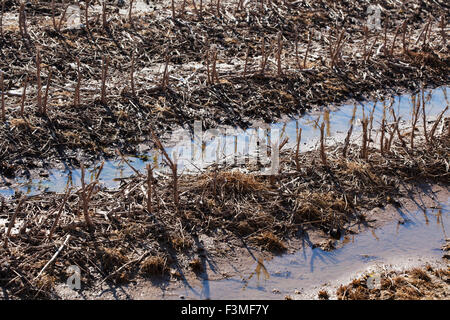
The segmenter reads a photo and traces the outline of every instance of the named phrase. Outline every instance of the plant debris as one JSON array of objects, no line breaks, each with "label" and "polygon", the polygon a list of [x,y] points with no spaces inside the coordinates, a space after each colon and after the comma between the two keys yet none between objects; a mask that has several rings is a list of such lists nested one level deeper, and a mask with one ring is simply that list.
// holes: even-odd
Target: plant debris
[{"label": "plant debris", "polygon": [[152,144],[151,127],[160,136],[169,133],[176,126],[192,127],[194,120],[201,120],[204,128],[232,125],[244,128],[256,119],[270,122],[283,115],[296,115],[312,107],[343,102],[349,99],[380,98],[390,92],[402,89],[416,90],[424,86],[448,83],[450,59],[446,34],[450,14],[446,2],[441,0],[385,1],[379,5],[381,26],[368,27],[368,3],[357,1],[270,1],[266,3],[225,1],[200,7],[194,3],[173,3],[164,1],[140,4],[140,9],[131,7],[126,3],[121,7],[114,1],[106,1],[104,8],[95,1],[83,2],[68,1],[30,1],[21,6],[17,0],[7,0],[2,13],[0,48],[0,68],[3,79],[2,103],[5,119],[0,122],[0,174],[7,176],[23,175],[32,168],[50,167],[56,162],[77,166],[83,161],[114,156],[117,148],[124,154],[137,154],[140,144]]}]

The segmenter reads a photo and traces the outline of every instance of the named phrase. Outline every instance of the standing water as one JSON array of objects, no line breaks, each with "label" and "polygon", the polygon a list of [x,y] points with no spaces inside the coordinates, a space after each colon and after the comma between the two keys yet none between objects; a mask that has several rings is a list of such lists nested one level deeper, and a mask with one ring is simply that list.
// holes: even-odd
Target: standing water
[{"label": "standing water", "polygon": [[[319,111],[311,111],[300,117],[292,119],[288,119],[269,125],[258,125],[246,130],[233,129],[237,136],[217,136],[207,140],[202,151],[202,162],[200,167],[197,163],[193,166],[186,162],[180,167],[184,173],[200,171],[218,160],[216,155],[223,159],[230,156],[227,152],[236,152],[235,145],[247,145],[249,139],[258,127],[269,127],[270,131],[279,131],[279,142],[288,137],[287,147],[295,146],[298,128],[302,128],[301,147],[302,152],[317,148],[320,136],[319,121],[325,121],[327,136],[326,143],[329,145],[344,140],[350,125],[353,121],[354,127],[352,136],[354,140],[360,140],[361,130],[360,122],[363,117],[373,118],[373,140],[377,141],[377,130],[380,126],[384,108],[392,105],[397,116],[402,120],[400,124],[410,122],[411,116],[413,99],[424,99],[427,119],[431,119],[440,113],[448,103],[448,95],[450,87],[445,86],[425,91],[424,96],[407,94],[394,97],[393,100],[387,100],[383,102],[370,102],[347,104],[337,108],[325,108]],[[17,188],[30,195],[46,191],[62,192],[69,179],[73,186],[80,186],[81,172],[76,167],[67,169],[53,169],[48,171],[48,177],[39,179],[31,179],[19,178],[14,181],[9,181],[4,177],[0,175],[0,195],[7,196],[12,196]],[[101,184],[112,189],[119,186],[122,178],[127,177],[134,174],[133,170],[121,160],[110,160],[105,163],[100,179]],[[129,163],[137,170],[144,173],[149,160],[161,164],[159,153],[154,151],[140,156],[131,156],[127,157]],[[163,142],[169,154],[180,152],[184,147],[175,148],[174,144],[180,141],[180,132],[186,135],[188,131],[182,130],[175,130],[171,140]],[[190,144],[193,136],[181,137]],[[387,121],[394,121],[386,108]],[[245,156],[249,154],[245,149],[237,156]]]}]

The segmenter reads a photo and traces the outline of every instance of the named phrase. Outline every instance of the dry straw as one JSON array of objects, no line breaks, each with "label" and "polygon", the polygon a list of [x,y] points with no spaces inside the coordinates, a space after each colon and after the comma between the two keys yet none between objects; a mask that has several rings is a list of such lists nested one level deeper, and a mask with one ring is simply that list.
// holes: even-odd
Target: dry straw
[{"label": "dry straw", "polygon": [[2,121],[6,122],[6,118],[5,99],[5,95],[4,76],[4,72],[2,71],[0,71],[0,81],[1,99],[1,107],[2,117]]},{"label": "dry straw", "polygon": [[102,62],[102,75],[101,94],[101,103],[105,105],[107,104],[106,91],[106,83],[108,70],[109,58],[107,57],[103,57]]},{"label": "dry straw", "polygon": [[4,37],[3,28],[3,18],[5,6],[5,1],[7,0],[3,0],[1,4],[0,11],[0,37],[2,38]]},{"label": "dry straw", "polygon": [[320,153],[322,164],[325,166],[327,166],[327,162],[325,150],[325,133],[324,135],[325,122],[322,122],[322,123],[320,127]]},{"label": "dry straw", "polygon": [[24,108],[26,97],[26,93],[28,82],[28,76],[26,76],[23,85],[23,89],[21,99],[20,116],[23,117],[24,117]]},{"label": "dry straw", "polygon": [[42,113],[42,101],[41,92],[42,88],[41,79],[41,64],[40,49],[38,46],[36,49],[36,58],[35,60],[36,64],[36,68],[37,88],[37,102],[38,112],[41,113]]},{"label": "dry straw", "polygon": [[81,79],[80,62],[78,56],[76,59],[77,65],[77,83],[75,88],[74,101],[74,106],[76,107],[80,106],[80,99],[81,101],[80,94]]}]

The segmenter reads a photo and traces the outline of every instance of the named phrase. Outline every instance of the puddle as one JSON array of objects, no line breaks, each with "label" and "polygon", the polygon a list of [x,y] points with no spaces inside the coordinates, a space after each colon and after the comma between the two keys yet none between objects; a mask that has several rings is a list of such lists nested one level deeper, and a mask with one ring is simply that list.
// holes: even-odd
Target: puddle
[{"label": "puddle", "polygon": [[318,248],[312,249],[305,240],[304,248],[294,254],[280,256],[268,261],[259,260],[247,273],[223,280],[210,281],[204,280],[201,285],[179,290],[171,293],[177,296],[183,296],[188,299],[283,299],[286,295],[303,299],[316,298],[319,289],[323,284],[336,285],[340,283],[347,283],[369,268],[386,264],[406,267],[441,259],[443,253],[440,248],[448,236],[450,224],[450,203],[448,198],[446,203],[440,204],[438,208],[408,212],[398,208],[399,215],[406,221],[402,224],[393,223],[380,228],[353,236],[346,236],[339,241],[344,243],[341,248],[328,252]]},{"label": "puddle", "polygon": [[[241,164],[247,158],[252,159],[259,154],[261,159],[266,160],[270,164],[271,159],[261,157],[260,146],[272,144],[288,139],[287,147],[294,147],[297,140],[297,129],[302,128],[300,152],[304,152],[318,147],[320,135],[319,123],[326,122],[326,144],[344,141],[353,118],[354,127],[352,137],[355,142],[361,140],[361,120],[364,115],[370,118],[373,113],[373,131],[372,140],[379,141],[377,133],[383,114],[383,105],[390,106],[390,100],[383,102],[368,102],[344,105],[338,108],[330,107],[320,111],[309,112],[300,117],[293,119],[287,119],[270,125],[257,123],[251,128],[245,131],[229,127],[219,128],[215,130],[200,131],[203,138],[197,141],[187,130],[176,129],[170,138],[162,142],[167,148],[168,153],[178,159],[179,171],[185,174],[190,173],[197,173],[218,160]],[[31,195],[45,191],[62,192],[67,184],[67,180],[71,179],[75,187],[80,185],[81,174],[79,169],[54,169],[47,172],[48,177],[40,179],[28,180],[22,177],[10,182],[0,175],[0,195],[7,196],[12,196],[16,189]],[[100,179],[101,184],[110,188],[119,187],[121,178],[133,175],[134,171],[122,161],[117,160],[106,161]],[[426,105],[427,119],[431,119],[442,111],[444,106],[448,104],[449,85],[433,89],[425,90],[424,96]],[[156,171],[165,171],[159,152],[150,151],[139,157],[126,157],[130,164],[137,170],[145,174],[148,161],[158,166]],[[406,94],[394,97],[393,107],[397,115],[401,117],[403,125],[409,122],[411,118],[412,102],[412,94]],[[392,116],[387,111],[387,122],[392,121]],[[259,139],[259,149],[254,148],[256,139]],[[422,119],[418,120],[418,126],[422,128]]]}]

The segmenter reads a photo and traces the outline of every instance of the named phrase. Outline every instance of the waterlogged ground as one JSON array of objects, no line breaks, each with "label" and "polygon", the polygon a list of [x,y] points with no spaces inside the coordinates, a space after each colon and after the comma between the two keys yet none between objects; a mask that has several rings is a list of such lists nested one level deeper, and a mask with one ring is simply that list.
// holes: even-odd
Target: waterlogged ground
[{"label": "waterlogged ground", "polygon": [[[87,291],[78,292],[68,289],[65,284],[58,285],[57,292],[62,298],[79,299],[286,299],[317,299],[319,290],[325,290],[330,294],[330,298],[336,298],[335,292],[339,286],[368,273],[373,274],[391,269],[402,270],[428,264],[438,268],[448,269],[448,260],[442,259],[444,253],[441,248],[450,233],[450,194],[448,188],[434,188],[423,191],[425,195],[403,201],[402,207],[389,206],[384,209],[376,208],[367,215],[371,226],[360,230],[359,234],[342,236],[340,240],[333,241],[334,250],[326,251],[311,244],[315,234],[306,234],[303,240],[296,246],[300,249],[294,253],[268,257],[250,248],[241,257],[234,259],[209,260],[205,257],[205,273],[197,277],[188,277],[182,281],[147,281],[141,280],[125,286],[117,286],[104,284]],[[205,240],[205,248],[209,244]]]},{"label": "waterlogged ground", "polygon": [[[320,110],[314,110],[294,119],[283,119],[272,124],[255,123],[250,129],[245,130],[229,127],[223,127],[214,132],[210,131],[202,131],[204,146],[202,151],[196,154],[200,144],[189,131],[181,129],[177,130],[163,141],[169,154],[177,157],[182,173],[198,173],[215,162],[225,162],[236,157],[242,159],[250,155],[255,156],[254,150],[249,147],[250,141],[257,135],[267,141],[282,141],[288,137],[287,147],[295,147],[298,127],[302,129],[301,140],[301,152],[317,149],[320,137],[319,122],[325,121],[327,135],[326,144],[333,144],[344,140],[352,120],[354,125],[352,140],[356,142],[361,141],[361,120],[364,116],[373,117],[372,138],[375,146],[379,141],[379,130],[384,107],[388,108],[393,103],[397,117],[401,117],[400,126],[410,123],[413,97],[418,100],[424,99],[427,120],[433,120],[443,109],[447,105],[450,92],[450,86],[443,86],[433,89],[425,90],[423,96],[421,92],[415,95],[405,94],[388,99],[383,102],[378,101],[360,102],[349,103],[339,107],[331,107]],[[33,172],[29,178],[23,177],[12,179],[0,176],[0,195],[12,196],[17,189],[29,195],[47,191],[62,192],[69,181],[73,186],[80,186],[81,173],[79,168],[59,166],[61,167],[49,170],[42,169]],[[106,160],[100,179],[105,187],[112,188],[119,187],[121,179],[136,173],[120,158],[116,160]],[[127,161],[137,170],[144,173],[146,164],[150,162],[164,170],[159,151],[150,150],[149,146],[141,145],[143,152],[140,156],[126,156]],[[392,115],[387,112],[387,122],[393,122]],[[99,164],[97,162],[91,169]]]}]

